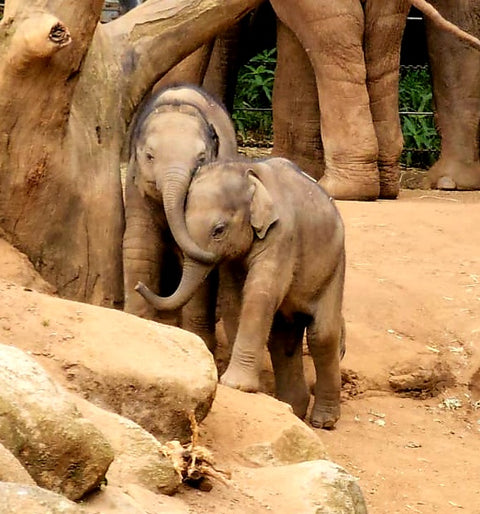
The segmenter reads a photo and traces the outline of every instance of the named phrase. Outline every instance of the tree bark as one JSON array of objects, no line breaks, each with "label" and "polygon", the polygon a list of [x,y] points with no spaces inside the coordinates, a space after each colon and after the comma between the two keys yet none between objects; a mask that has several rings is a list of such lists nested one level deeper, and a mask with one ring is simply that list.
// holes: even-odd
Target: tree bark
[{"label": "tree bark", "polygon": [[259,4],[262,0],[150,0],[109,24],[98,24],[104,0],[7,0],[0,31],[0,229],[6,238],[27,255],[46,280],[56,286],[60,295],[72,299],[110,306],[123,301],[121,251],[124,222],[120,169],[120,155],[130,121],[137,106],[156,81],[174,65]]}]

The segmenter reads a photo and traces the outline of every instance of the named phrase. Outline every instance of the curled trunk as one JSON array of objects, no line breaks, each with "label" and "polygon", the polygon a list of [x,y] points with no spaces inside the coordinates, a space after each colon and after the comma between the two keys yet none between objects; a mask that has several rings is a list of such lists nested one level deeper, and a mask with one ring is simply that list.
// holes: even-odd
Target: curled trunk
[{"label": "curled trunk", "polygon": [[135,290],[145,298],[145,300],[158,310],[165,311],[175,310],[184,306],[192,297],[201,285],[213,268],[213,265],[204,264],[195,261],[185,256],[182,273],[182,278],[176,291],[170,297],[160,297],[153,292],[144,284],[140,282],[135,286]]},{"label": "curled trunk", "polygon": [[186,226],[184,209],[187,193],[192,177],[190,170],[183,167],[171,167],[165,174],[164,183],[160,186],[163,192],[163,200],[166,217],[173,236],[175,240],[184,253],[191,258],[206,264],[212,264],[215,260],[215,255],[202,249],[191,239]]}]

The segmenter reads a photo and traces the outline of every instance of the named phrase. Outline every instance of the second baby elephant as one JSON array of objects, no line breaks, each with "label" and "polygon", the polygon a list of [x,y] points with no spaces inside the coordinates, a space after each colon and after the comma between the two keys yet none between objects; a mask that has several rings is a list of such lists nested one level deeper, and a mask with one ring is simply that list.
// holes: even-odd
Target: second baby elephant
[{"label": "second baby elephant", "polygon": [[344,231],[342,220],[333,202],[317,184],[288,160],[279,157],[261,161],[233,161],[212,163],[201,168],[193,178],[188,194],[185,213],[187,230],[193,242],[216,257],[216,264],[206,264],[190,258],[185,259],[180,287],[168,298],[158,297],[140,283],[136,289],[158,309],[174,309],[186,302],[202,283],[214,266],[220,267],[220,310],[229,339],[234,341],[231,359],[220,381],[226,385],[249,392],[258,391],[264,348],[268,345],[275,376],[276,396],[281,400],[291,404],[295,413],[302,418],[306,415],[310,397],[303,372],[302,349],[303,336],[306,328],[308,346],[316,369],[315,400],[310,421],[314,427],[332,428],[340,415],[340,359],[343,354],[344,332],[342,305],[345,266]]},{"label": "second baby elephant", "polygon": [[[232,158],[236,153],[236,137],[232,122],[226,110],[203,91],[193,86],[184,85],[166,88],[154,94],[139,112],[132,132],[125,192],[126,226],[123,245],[125,300],[125,311],[148,318],[156,318],[156,311],[142,298],[134,292],[134,286],[140,279],[156,292],[167,294],[177,287],[181,268],[181,253],[178,248],[177,242],[187,254],[197,259],[208,262],[213,260],[213,256],[185,237],[184,203],[191,177],[201,165],[219,158]],[[215,325],[215,295],[209,300],[209,293],[204,289],[199,292],[182,314],[182,326],[208,339],[209,333],[207,329]]]}]

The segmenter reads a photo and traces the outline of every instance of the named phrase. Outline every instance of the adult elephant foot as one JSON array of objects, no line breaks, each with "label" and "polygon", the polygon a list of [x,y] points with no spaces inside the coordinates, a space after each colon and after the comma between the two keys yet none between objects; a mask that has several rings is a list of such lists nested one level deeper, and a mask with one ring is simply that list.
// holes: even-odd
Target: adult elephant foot
[{"label": "adult elephant foot", "polygon": [[399,193],[400,187],[400,171],[398,165],[390,166],[379,166],[380,188],[379,199],[396,199]]},{"label": "adult elephant foot", "polygon": [[467,163],[461,161],[444,159],[440,158],[430,169],[428,173],[431,188],[445,190],[480,190],[480,163],[478,161]]},{"label": "adult elephant foot", "polygon": [[243,368],[231,362],[227,368],[227,369],[220,379],[220,384],[246,392],[257,392],[259,389],[259,381],[258,374],[252,370]]},{"label": "adult elephant foot", "polygon": [[312,409],[310,420],[311,425],[315,428],[320,428],[330,430],[334,428],[336,423],[340,417],[340,407],[339,402],[329,402],[320,404],[317,398]]},{"label": "adult elephant foot", "polygon": [[318,182],[323,189],[332,197],[339,200],[351,200],[368,201],[375,200],[379,197],[380,187],[378,176],[378,172],[362,181],[356,180],[346,177],[330,174],[327,171],[325,174]]}]

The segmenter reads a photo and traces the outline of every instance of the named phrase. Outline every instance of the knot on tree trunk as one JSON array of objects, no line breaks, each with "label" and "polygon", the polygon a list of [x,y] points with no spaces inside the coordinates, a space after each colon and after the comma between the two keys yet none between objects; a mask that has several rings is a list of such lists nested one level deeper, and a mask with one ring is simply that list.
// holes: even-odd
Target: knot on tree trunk
[{"label": "knot on tree trunk", "polygon": [[35,16],[31,16],[18,24],[9,49],[9,62],[17,68],[23,68],[33,61],[39,59],[43,59],[51,57],[62,48],[70,44],[72,40],[69,29],[56,17],[47,13],[43,13]]},{"label": "knot on tree trunk", "polygon": [[49,39],[59,47],[63,47],[71,43],[71,37],[70,33],[67,28],[62,22],[58,21],[51,29],[49,35]]}]

